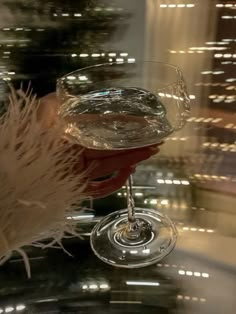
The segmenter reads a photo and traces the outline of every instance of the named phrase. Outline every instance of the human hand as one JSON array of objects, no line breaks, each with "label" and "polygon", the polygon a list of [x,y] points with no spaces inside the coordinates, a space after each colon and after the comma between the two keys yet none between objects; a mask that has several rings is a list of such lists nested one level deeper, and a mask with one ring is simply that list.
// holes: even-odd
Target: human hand
[{"label": "human hand", "polygon": [[[80,158],[73,168],[78,174],[86,171],[87,178],[86,179],[87,183],[85,191],[86,194],[95,198],[99,198],[104,197],[114,192],[122,187],[125,183],[130,174],[132,174],[135,170],[135,165],[144,160],[159,152],[159,145],[154,145],[143,148],[124,150],[105,150],[89,149],[76,144],[71,144],[70,149],[77,151],[81,151]],[[51,93],[42,98],[40,102],[40,106],[38,112],[38,117],[44,127],[47,128],[51,127],[56,122],[58,109],[59,105],[60,105],[55,93]],[[112,175],[114,175],[108,179],[101,181],[93,181],[96,179]]]}]

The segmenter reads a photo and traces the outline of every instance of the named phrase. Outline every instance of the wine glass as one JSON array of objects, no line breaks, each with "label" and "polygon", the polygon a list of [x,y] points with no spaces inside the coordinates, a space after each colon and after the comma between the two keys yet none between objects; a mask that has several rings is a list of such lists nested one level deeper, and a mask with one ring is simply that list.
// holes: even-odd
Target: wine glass
[{"label": "wine glass", "polygon": [[[124,60],[86,67],[68,74],[57,81],[57,92],[61,103],[59,114],[65,124],[65,135],[68,139],[88,148],[107,150],[131,149],[159,143],[173,132],[183,127],[190,113],[190,103],[182,73],[178,67],[168,64],[150,61],[140,61],[130,62]],[[130,177],[126,185],[127,197],[127,209],[120,210],[111,213],[102,219],[94,228],[91,234],[90,243],[94,252],[100,259],[109,264],[117,267],[134,268],[151,265],[164,257],[174,248],[177,237],[177,230],[169,218],[156,210],[145,208],[136,208],[134,202],[132,194],[132,178]]]}]

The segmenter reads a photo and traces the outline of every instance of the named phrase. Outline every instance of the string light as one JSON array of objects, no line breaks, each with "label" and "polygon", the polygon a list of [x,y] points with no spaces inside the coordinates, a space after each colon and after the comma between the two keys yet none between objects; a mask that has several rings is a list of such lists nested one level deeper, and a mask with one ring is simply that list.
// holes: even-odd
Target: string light
[{"label": "string light", "polygon": [[220,143],[216,142],[214,143],[206,142],[201,145],[205,148],[214,149],[225,151],[236,152],[236,144]]},{"label": "string light", "polygon": [[90,284],[89,287],[90,290],[97,290],[98,289],[98,285],[96,284]]},{"label": "string light", "polygon": [[9,306],[5,308],[5,313],[10,313],[14,311],[14,307],[10,306]]},{"label": "string light", "polygon": [[154,282],[138,281],[126,281],[126,285],[135,286],[160,286],[160,283],[158,282]]},{"label": "string light", "polygon": [[127,62],[128,60],[128,63],[135,63],[136,59],[134,58],[128,58]]},{"label": "string light", "polygon": [[25,309],[27,307],[23,304],[20,304],[16,306],[16,311],[21,311]]},{"label": "string light", "polygon": [[231,180],[230,177],[226,176],[220,176],[204,174],[195,174],[191,177],[195,180],[199,180],[202,181],[202,180],[206,181],[204,180],[211,181],[229,181]]},{"label": "string light", "polygon": [[165,264],[159,263],[158,262],[157,267],[171,267],[176,268],[179,267],[175,264],[169,265],[171,264]]},{"label": "string light", "polygon": [[227,38],[229,39],[222,39],[222,41],[227,42],[231,42],[235,41],[236,43],[236,39],[231,39]]},{"label": "string light", "polygon": [[67,79],[70,80],[76,80],[76,76],[69,75],[68,77],[67,75]]},{"label": "string light", "polygon": [[228,99],[234,99],[232,100],[236,99],[236,95],[222,95],[212,94],[214,95],[209,95],[208,98],[211,99],[223,99],[221,100]]},{"label": "string light", "polygon": [[226,90],[235,90],[236,88],[236,86],[232,85],[228,86],[227,85]]},{"label": "string light", "polygon": [[170,140],[175,141],[185,141],[189,138],[187,137],[180,137],[182,138],[176,137],[168,137],[164,140],[166,141]]},{"label": "string light", "polygon": [[[161,97],[172,98],[174,99],[183,101],[183,98],[182,97],[178,97],[178,96],[167,93],[160,92],[157,94]],[[196,99],[196,96],[194,95],[189,95],[189,98],[192,99]]]},{"label": "string light", "polygon": [[156,199],[152,199],[148,202],[148,201],[146,198],[144,201],[144,204],[148,204],[149,202],[149,204],[153,205],[157,205],[157,200]]},{"label": "string light", "polygon": [[95,291],[100,289],[101,290],[106,290],[110,289],[110,286],[106,283],[93,283],[89,284],[83,284],[82,286],[82,290],[88,290]]},{"label": "string light", "polygon": [[[192,210],[198,210],[205,211],[206,209],[202,207],[198,208],[194,206],[192,206]],[[200,230],[200,229],[199,228],[199,230]]]},{"label": "string light", "polygon": [[236,78],[230,78],[226,79],[226,82],[232,82],[236,81]]},{"label": "string light", "polygon": [[186,295],[177,295],[177,300],[184,300],[188,301],[201,302],[206,302],[206,299],[201,297],[191,296],[193,297]]},{"label": "string light", "polygon": [[229,16],[223,15],[225,16],[221,16],[222,19],[236,19],[236,16]]},{"label": "string light", "polygon": [[220,41],[218,42],[206,42],[207,45],[228,45],[229,43],[230,42]]},{"label": "string light", "polygon": [[[190,184],[190,182],[186,180],[176,180],[164,179],[166,180],[161,179],[157,179],[157,183],[162,184],[169,184],[167,185],[172,184],[190,185],[188,184]],[[175,180],[175,183],[174,182]],[[176,183],[177,182],[179,183]]]},{"label": "string light", "polygon": [[180,271],[179,269],[178,274],[182,276],[187,276],[191,277],[192,276],[196,277],[209,278],[209,273],[204,273],[206,272],[200,273],[202,272],[196,272],[181,270]]},{"label": "string light", "polygon": [[213,55],[215,56],[213,57],[218,58],[236,58],[236,54],[232,54],[228,53],[226,54],[217,54],[219,53]]},{"label": "string light", "polygon": [[195,4],[160,4],[160,8],[191,8],[195,7]]},{"label": "string light", "polygon": [[80,81],[87,81],[88,80],[87,76],[83,75],[79,75],[78,77]]},{"label": "string light", "polygon": [[174,95],[172,96],[171,94],[167,94],[160,92],[158,94],[160,97],[164,97],[171,98],[177,97],[178,100],[178,97]]},{"label": "string light", "polygon": [[107,284],[100,284],[99,287],[101,289],[109,289],[109,285]]},{"label": "string light", "polygon": [[124,59],[122,58],[116,58],[116,62],[123,63],[124,61]]},{"label": "string light", "polygon": [[221,70],[219,71],[212,71],[208,70],[210,71],[202,71],[201,74],[205,75],[210,74],[217,75],[222,74],[226,73],[225,72]]},{"label": "string light", "polygon": [[169,50],[170,53],[174,54],[178,53],[182,54],[189,53],[189,54],[196,53],[204,53],[204,51],[200,50],[177,50],[179,51],[173,50]]},{"label": "string light", "polygon": [[229,4],[231,3],[226,4],[222,4],[218,3],[220,4],[216,4],[216,7],[220,8],[225,7],[236,7],[236,4],[231,4],[233,3]]},{"label": "string light", "polygon": [[217,47],[213,46],[211,47],[191,47],[188,49],[193,50],[204,50],[208,51],[217,50],[221,51],[222,50],[226,50],[229,48],[225,47]]},{"label": "string light", "polygon": [[165,199],[163,201],[162,199],[160,203],[162,204],[160,205],[168,205],[169,203],[169,201]]},{"label": "string light", "polygon": [[182,227],[182,230],[185,231],[200,232],[214,233],[214,230],[212,229],[196,228],[194,227]]},{"label": "string light", "polygon": [[[102,53],[92,53],[91,55],[87,53],[81,53],[80,52],[79,57],[84,58],[91,56],[92,58],[103,57],[106,55],[104,52]],[[129,63],[133,63],[135,62],[135,58],[128,58],[127,61]],[[114,57],[118,54],[114,53],[108,53],[108,56],[110,57]],[[120,62],[124,62],[124,58],[117,58],[116,61]],[[124,52],[125,53],[120,53],[120,56],[126,56],[129,54]],[[71,57],[76,57],[77,55],[78,54],[75,53],[71,54]],[[112,62],[112,59],[109,59],[109,62]]]},{"label": "string light", "polygon": [[224,127],[227,128],[229,129],[234,127],[234,124],[232,123],[228,124]]},{"label": "string light", "polygon": [[186,268],[182,265],[170,264],[165,264],[159,263],[155,266],[159,267],[170,268],[178,268],[178,274],[182,276],[194,277],[201,278],[209,278],[210,276],[210,274],[205,272],[195,271],[185,270],[182,268]]},{"label": "string light", "polygon": [[181,181],[179,180],[173,180],[173,184],[178,185],[182,184],[181,183]]},{"label": "string light", "polygon": [[143,195],[143,193],[141,192],[135,192],[134,195],[138,197],[142,197]]},{"label": "string light", "polygon": [[187,203],[183,201],[179,203],[179,202],[175,200],[161,199],[148,199],[148,198],[144,200],[144,204],[153,205],[157,206],[161,208],[164,208],[170,210],[186,210],[188,207]]}]

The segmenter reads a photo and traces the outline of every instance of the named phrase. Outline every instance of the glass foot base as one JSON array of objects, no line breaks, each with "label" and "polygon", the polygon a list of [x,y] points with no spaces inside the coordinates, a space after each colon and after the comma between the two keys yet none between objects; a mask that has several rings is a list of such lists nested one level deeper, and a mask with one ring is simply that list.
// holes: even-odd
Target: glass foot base
[{"label": "glass foot base", "polygon": [[117,211],[108,215],[95,226],[92,232],[90,240],[92,248],[97,257],[106,263],[117,267],[130,268],[135,268],[144,267],[155,263],[171,252],[175,245],[177,238],[177,231],[175,226],[168,217],[152,209],[147,209],[135,208],[135,213],[136,221],[132,223],[128,223],[127,209]]}]

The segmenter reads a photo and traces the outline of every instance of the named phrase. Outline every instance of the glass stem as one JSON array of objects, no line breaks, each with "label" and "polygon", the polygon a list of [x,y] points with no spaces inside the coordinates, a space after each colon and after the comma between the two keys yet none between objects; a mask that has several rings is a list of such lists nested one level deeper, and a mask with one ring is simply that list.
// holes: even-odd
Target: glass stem
[{"label": "glass stem", "polygon": [[132,189],[133,183],[133,179],[131,175],[130,175],[126,183],[127,201],[128,215],[128,219],[129,223],[134,223],[135,221],[135,205],[133,197],[133,193]]}]

